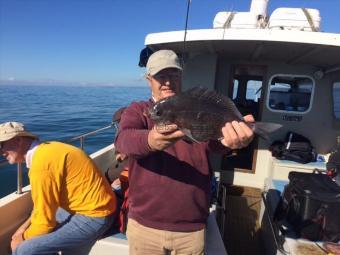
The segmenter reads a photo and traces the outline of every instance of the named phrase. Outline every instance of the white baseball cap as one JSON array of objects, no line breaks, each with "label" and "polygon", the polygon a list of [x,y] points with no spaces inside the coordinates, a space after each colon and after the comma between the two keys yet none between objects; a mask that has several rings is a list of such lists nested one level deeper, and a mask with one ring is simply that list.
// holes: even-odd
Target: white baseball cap
[{"label": "white baseball cap", "polygon": [[146,67],[147,71],[146,72],[147,75],[154,75],[166,68],[174,68],[178,69],[182,71],[182,67],[181,67],[179,59],[177,55],[174,51],[170,50],[159,50],[152,54],[149,58]]},{"label": "white baseball cap", "polygon": [[11,121],[13,122],[8,122],[1,124],[0,125],[0,142],[2,142],[7,141],[15,137],[19,136],[23,136],[35,138],[39,138],[37,136],[27,131],[22,123]]}]

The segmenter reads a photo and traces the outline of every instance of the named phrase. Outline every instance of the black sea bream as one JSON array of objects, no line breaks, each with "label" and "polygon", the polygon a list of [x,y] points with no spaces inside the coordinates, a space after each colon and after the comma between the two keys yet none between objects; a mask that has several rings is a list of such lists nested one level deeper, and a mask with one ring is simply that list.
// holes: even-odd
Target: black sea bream
[{"label": "black sea bream", "polygon": [[[215,92],[202,88],[196,87],[180,94],[158,101],[153,107],[149,109],[149,116],[157,125],[162,124],[166,125],[172,123],[176,124],[192,141],[201,142],[211,140],[218,140],[222,138],[222,134],[221,130],[226,122],[237,121],[243,120],[243,117],[231,99]],[[255,123],[246,123],[254,130],[255,134],[267,139],[269,133],[274,131],[281,127],[281,125],[272,123],[257,122]]]}]

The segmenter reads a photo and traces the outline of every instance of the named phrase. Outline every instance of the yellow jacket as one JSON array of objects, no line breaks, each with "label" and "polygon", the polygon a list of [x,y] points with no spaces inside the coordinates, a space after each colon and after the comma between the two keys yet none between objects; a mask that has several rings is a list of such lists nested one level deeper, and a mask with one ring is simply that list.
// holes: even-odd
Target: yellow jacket
[{"label": "yellow jacket", "polygon": [[39,145],[33,156],[32,163],[29,173],[33,203],[34,205],[31,220],[31,224],[24,234],[24,238],[27,239],[52,232],[56,225],[56,221],[55,214],[59,206],[72,214],[80,214],[92,217],[103,217],[112,214],[116,209],[116,201],[115,196],[106,180],[102,176],[92,160],[81,150],[73,146],[58,142],[47,142]]}]

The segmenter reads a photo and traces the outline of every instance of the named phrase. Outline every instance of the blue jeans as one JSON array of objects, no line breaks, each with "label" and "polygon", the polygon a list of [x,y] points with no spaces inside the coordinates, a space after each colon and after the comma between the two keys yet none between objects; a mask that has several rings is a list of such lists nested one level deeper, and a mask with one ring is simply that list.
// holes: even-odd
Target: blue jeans
[{"label": "blue jeans", "polygon": [[27,240],[17,247],[17,248],[12,255],[29,255],[50,254],[54,254],[61,250],[63,255],[84,255],[89,253],[94,244],[112,224],[114,219],[114,214],[106,217],[92,217],[76,214],[73,215],[64,210],[59,208],[56,214],[56,218],[60,225],[51,233]]}]

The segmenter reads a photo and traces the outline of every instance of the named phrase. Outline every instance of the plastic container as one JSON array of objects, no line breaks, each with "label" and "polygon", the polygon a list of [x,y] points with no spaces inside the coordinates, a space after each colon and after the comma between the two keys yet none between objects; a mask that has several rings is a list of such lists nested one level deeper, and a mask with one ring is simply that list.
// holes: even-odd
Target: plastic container
[{"label": "plastic container", "polygon": [[259,21],[257,15],[253,13],[249,12],[220,12],[216,14],[216,15],[213,22],[213,27],[216,28],[228,28],[251,29],[258,28],[259,26]]},{"label": "plastic container", "polygon": [[230,19],[231,19],[233,15],[233,12],[218,12],[215,17],[213,21],[213,28],[225,28],[229,25],[227,23],[229,18]]},{"label": "plastic container", "polygon": [[316,31],[320,31],[320,27],[321,19],[319,10],[315,9],[305,9],[308,13],[311,18],[312,26],[302,8],[279,8],[274,10],[270,17],[268,25],[269,30],[270,29],[292,30],[307,31],[313,31],[313,25]]}]

